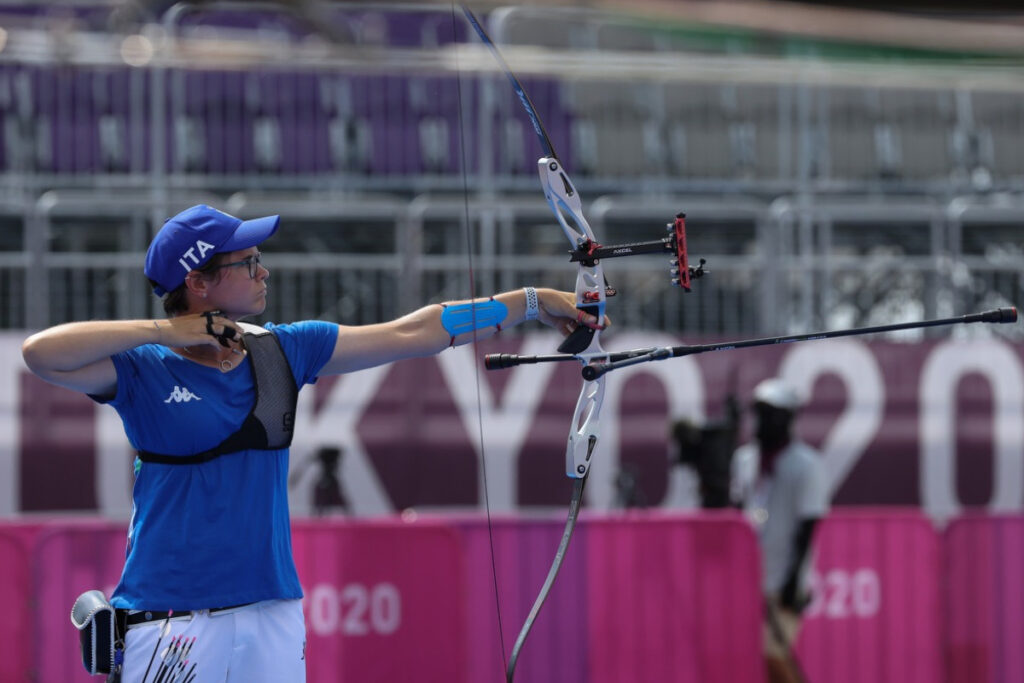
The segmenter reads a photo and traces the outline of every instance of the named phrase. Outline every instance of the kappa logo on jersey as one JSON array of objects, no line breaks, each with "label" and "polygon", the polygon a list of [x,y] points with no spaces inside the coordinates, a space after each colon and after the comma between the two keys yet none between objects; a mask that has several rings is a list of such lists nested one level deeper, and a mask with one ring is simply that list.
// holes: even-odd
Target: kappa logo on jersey
[{"label": "kappa logo on jersey", "polygon": [[194,400],[202,400],[200,397],[194,394],[184,387],[180,387],[176,385],[171,393],[164,403],[176,402],[177,403],[188,402]]}]

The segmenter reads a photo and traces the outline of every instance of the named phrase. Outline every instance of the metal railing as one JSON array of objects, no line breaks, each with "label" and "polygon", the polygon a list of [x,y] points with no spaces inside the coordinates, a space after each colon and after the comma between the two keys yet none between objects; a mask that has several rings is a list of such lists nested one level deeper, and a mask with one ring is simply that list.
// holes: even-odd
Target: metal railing
[{"label": "metal railing", "polygon": [[[140,273],[146,244],[166,217],[201,201],[243,216],[283,214],[283,230],[266,247],[274,289],[266,319],[325,318],[356,324],[391,318],[424,303],[534,284],[567,288],[566,245],[538,193],[529,130],[489,54],[452,30],[452,42],[417,49],[368,43],[342,45],[236,29],[213,36],[175,25],[176,11],[162,24],[125,37],[82,32],[65,41],[36,26],[12,27],[0,56],[0,328],[36,328],[78,318],[155,316],[161,312]],[[623,293],[614,307],[617,323],[689,334],[724,335],[804,331],[887,314],[942,315],[1023,301],[1024,168],[1014,138],[1024,117],[1024,80],[1015,70],[962,66],[890,66],[881,78],[876,67],[654,51],[569,50],[512,44],[506,54],[526,83],[585,199],[597,233],[608,242],[650,239],[680,210],[688,214],[691,254],[708,259],[711,273],[686,296],[669,290],[661,258],[645,257],[608,263],[609,277]]]},{"label": "metal railing", "polygon": [[[605,195],[587,206],[597,234],[610,236],[608,242],[657,238],[675,212],[687,212],[691,258],[706,258],[709,272],[687,295],[669,285],[667,256],[648,256],[611,260],[605,265],[609,279],[621,294],[611,302],[616,323],[624,328],[650,328],[690,335],[780,334],[884,320],[885,316],[926,318],[1017,304],[1024,299],[1024,255],[1017,237],[1024,222],[1024,201],[996,206],[959,200],[944,206],[931,201],[886,201],[877,197],[806,204],[782,199],[769,206],[754,200],[666,199],[649,201]],[[280,212],[284,219],[278,234],[264,245],[272,293],[264,319],[278,322],[315,317],[355,325],[391,319],[428,302],[482,295],[530,284],[570,289],[573,277],[561,233],[542,200],[517,197],[459,199],[422,196],[409,201],[399,198],[234,195],[206,200],[244,217]],[[149,317],[163,314],[141,272],[152,216],[169,212],[123,195],[104,202],[54,194],[25,208],[23,230],[31,249],[0,253],[0,327],[33,329],[70,320]],[[117,239],[135,243],[130,249],[78,248],[65,236],[102,222]]]}]

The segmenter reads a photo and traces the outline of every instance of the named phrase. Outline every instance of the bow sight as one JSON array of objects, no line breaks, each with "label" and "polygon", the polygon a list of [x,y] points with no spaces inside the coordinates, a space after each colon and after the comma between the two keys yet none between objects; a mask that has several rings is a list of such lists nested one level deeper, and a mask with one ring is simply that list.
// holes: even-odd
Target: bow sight
[{"label": "bow sight", "polygon": [[[595,268],[602,259],[661,253],[671,254],[671,284],[680,286],[685,292],[690,292],[692,280],[700,278],[708,272],[704,268],[706,260],[701,258],[697,267],[690,266],[688,260],[685,220],[685,213],[678,213],[673,222],[665,224],[669,236],[655,240],[609,245],[603,245],[586,236],[589,231],[581,233],[576,242],[576,248],[569,251],[571,261],[587,268]],[[595,330],[581,325],[568,336],[558,348],[559,352],[576,356],[588,348]],[[584,302],[578,307],[584,312],[600,317],[598,308],[589,304],[596,303],[599,297],[596,287],[583,294]],[[552,165],[541,164],[543,171],[557,172],[564,186],[564,196],[575,196],[567,177],[560,171],[557,161]],[[610,285],[602,272],[605,298],[617,295],[617,290]]]},{"label": "bow sight", "polygon": [[[704,270],[705,259],[700,259],[697,268],[688,265],[685,219],[685,214],[679,212],[672,223],[665,224],[669,236],[657,240],[611,245],[602,245],[589,240],[582,242],[577,249],[570,250],[570,262],[577,262],[590,266],[602,259],[657,253],[668,253],[672,255],[671,264],[672,284],[680,286],[687,292],[691,291],[691,280],[699,278],[708,272]],[[614,296],[615,290],[607,286],[607,296]]]}]

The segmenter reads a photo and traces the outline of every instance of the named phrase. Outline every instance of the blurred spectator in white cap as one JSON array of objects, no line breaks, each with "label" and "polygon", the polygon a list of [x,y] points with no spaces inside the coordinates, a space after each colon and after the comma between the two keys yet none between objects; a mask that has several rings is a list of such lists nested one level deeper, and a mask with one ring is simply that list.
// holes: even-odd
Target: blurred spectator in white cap
[{"label": "blurred spectator in white cap", "polygon": [[792,430],[794,419],[802,403],[796,391],[782,380],[774,378],[761,381],[753,391],[752,408],[756,418],[756,440],[737,449],[732,462],[731,494],[734,504],[743,508],[758,534],[762,557],[762,590],[765,598],[764,653],[769,683],[798,682],[805,679],[793,652],[800,625],[800,614],[810,599],[808,581],[811,542],[816,524],[827,512],[829,504],[827,484],[822,459],[814,449],[794,437]]}]

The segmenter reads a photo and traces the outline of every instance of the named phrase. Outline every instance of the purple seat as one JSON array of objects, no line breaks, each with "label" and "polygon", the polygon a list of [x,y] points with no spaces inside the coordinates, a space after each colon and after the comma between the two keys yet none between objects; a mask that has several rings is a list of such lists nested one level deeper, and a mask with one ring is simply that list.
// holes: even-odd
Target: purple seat
[{"label": "purple seat", "polygon": [[[460,95],[466,99],[467,103],[472,101],[472,81],[463,80],[461,84],[456,77],[423,77],[406,80],[406,85],[409,91],[409,125],[416,129],[419,149],[419,172],[435,174],[446,174],[461,173],[462,157],[460,150],[463,139],[470,145],[474,136],[469,132],[475,128],[475,116],[471,108],[462,109]],[[469,149],[465,158],[473,159],[475,150]]]},{"label": "purple seat", "polygon": [[373,152],[372,135],[372,125],[367,118],[356,113],[353,79],[349,76],[341,75],[320,75],[318,79],[318,89],[320,101],[318,110],[322,112],[327,132],[327,146],[329,171],[369,174]]},{"label": "purple seat", "polygon": [[371,175],[408,175],[416,172],[420,165],[418,141],[416,128],[408,123],[409,96],[406,79],[396,76],[360,75],[352,77],[353,105],[357,117],[369,121],[372,127],[371,144],[373,152],[370,167]]},{"label": "purple seat", "polygon": [[321,104],[320,79],[316,73],[274,72],[260,75],[259,80],[261,84],[260,101],[265,104],[265,116],[261,118],[261,124],[266,127],[276,126],[279,132],[281,149],[280,172],[287,174],[307,174],[322,173],[330,169],[327,120]]},{"label": "purple seat", "polygon": [[331,15],[338,26],[347,28],[355,42],[362,44],[383,45],[395,47],[422,47],[427,48],[466,42],[470,34],[468,25],[461,13],[456,12],[454,18],[449,8],[422,7],[382,12],[359,8],[355,9],[343,8],[334,10]]},{"label": "purple seat", "polygon": [[133,119],[132,102],[137,93],[131,89],[139,87],[139,81],[132,82],[129,67],[117,69],[105,69],[94,72],[91,86],[93,93],[95,124],[97,128],[97,170],[116,173],[139,169],[131,169],[132,160],[141,156],[134,146],[140,138],[134,133],[143,122],[137,117]]},{"label": "purple seat", "polygon": [[215,175],[241,173],[253,168],[252,133],[252,119],[245,113],[244,74],[224,71],[201,71],[197,72],[175,72],[170,76],[168,104],[170,127],[172,134],[171,153],[168,158],[170,170],[174,172],[203,172]]}]

